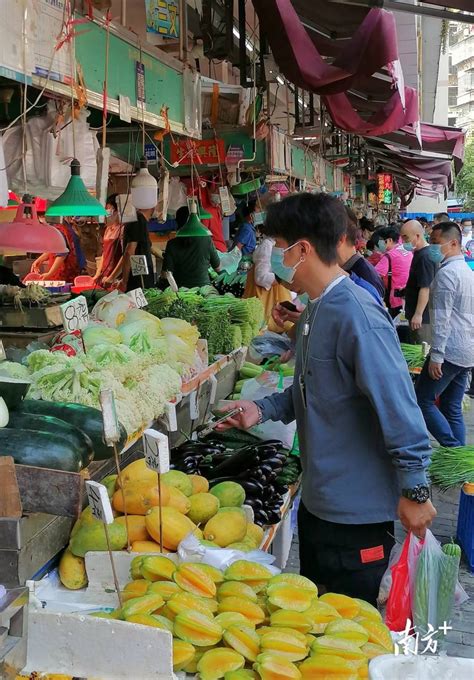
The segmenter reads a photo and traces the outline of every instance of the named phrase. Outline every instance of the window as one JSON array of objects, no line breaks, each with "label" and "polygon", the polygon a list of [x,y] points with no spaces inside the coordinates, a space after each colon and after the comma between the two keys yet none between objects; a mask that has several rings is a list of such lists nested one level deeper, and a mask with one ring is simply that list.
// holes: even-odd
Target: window
[{"label": "window", "polygon": [[449,107],[453,107],[457,105],[458,91],[458,87],[457,85],[455,86],[449,86],[448,89],[448,105]]}]

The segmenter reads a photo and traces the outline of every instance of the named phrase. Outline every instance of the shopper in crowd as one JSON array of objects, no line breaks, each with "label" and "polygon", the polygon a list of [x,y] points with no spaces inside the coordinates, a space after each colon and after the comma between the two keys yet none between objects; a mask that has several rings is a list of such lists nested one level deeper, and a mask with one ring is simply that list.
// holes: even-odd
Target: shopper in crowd
[{"label": "shopper in crowd", "polygon": [[462,245],[463,251],[474,255],[474,245],[472,227],[472,222],[471,218],[464,218],[461,220],[462,240]]},{"label": "shopper in crowd", "polygon": [[[75,229],[74,220],[71,218],[53,226],[61,233],[64,239],[67,252],[57,253],[44,253],[37,258],[33,263],[30,272],[40,274],[42,280],[51,281],[64,281],[67,283],[73,283],[76,276],[80,275],[86,269],[86,259],[81,247],[79,235]],[[46,272],[41,272],[42,266],[46,263]]]},{"label": "shopper in crowd", "polygon": [[434,222],[433,226],[443,222],[449,221],[449,217],[448,213],[444,212],[441,212],[434,215]]},{"label": "shopper in crowd", "polygon": [[226,420],[223,429],[234,427],[246,429],[266,420],[290,422],[296,418],[303,472],[301,501],[298,519],[301,573],[328,590],[362,598],[375,604],[382,576],[386,569],[393,544],[393,522],[398,515],[406,529],[422,537],[436,513],[430,501],[425,471],[431,452],[428,436],[393,324],[387,312],[364,290],[353,283],[337,263],[337,247],[346,229],[345,205],[330,195],[304,193],[291,196],[268,208],[266,230],[276,241],[275,255],[296,287],[306,291],[311,301],[298,327],[295,379],[291,388],[256,402],[236,401],[231,408],[242,406],[243,412]]},{"label": "shopper in crowd", "polygon": [[121,223],[117,202],[117,194],[108,197],[106,204],[107,215],[106,220],[106,226],[103,237],[102,246],[102,255],[99,261],[94,279],[98,285],[105,287],[112,285],[119,277],[122,269],[123,255],[123,226]]},{"label": "shopper in crowd", "polygon": [[430,320],[428,304],[431,284],[436,273],[437,265],[429,256],[428,244],[425,237],[425,232],[421,224],[416,220],[410,220],[402,226],[401,235],[404,249],[414,253],[405,290],[405,315],[410,325],[410,338],[412,343],[418,344],[424,341],[429,341],[429,326]]},{"label": "shopper in crowd", "polygon": [[410,266],[412,261],[412,253],[408,252],[404,248],[400,241],[400,233],[396,228],[389,226],[378,231],[378,240],[376,246],[377,250],[382,253],[382,257],[375,267],[378,274],[383,278],[385,289],[384,300],[391,317],[394,318],[398,316],[402,309],[403,305],[403,298],[400,293],[406,286],[410,270]]},{"label": "shopper in crowd", "polygon": [[380,276],[376,270],[356,249],[356,245],[359,235],[359,227],[356,215],[351,209],[346,208],[347,218],[347,228],[338,245],[337,254],[338,263],[343,270],[358,277],[363,281],[369,282],[379,294],[382,299],[384,295],[384,285]]},{"label": "shopper in crowd", "polygon": [[220,264],[220,259],[210,233],[204,226],[197,224],[187,224],[189,213],[188,206],[183,206],[176,211],[176,219],[178,230],[175,238],[171,239],[167,244],[164,255],[162,271],[171,273],[179,287],[200,287],[210,284],[209,267],[219,272]]},{"label": "shopper in crowd", "polygon": [[[128,292],[140,287],[145,289],[153,287],[155,283],[154,278],[154,271],[152,257],[152,251],[148,227],[148,223],[154,213],[154,208],[149,209],[137,209],[137,220],[124,224],[123,246],[122,277],[119,288],[122,292]],[[148,274],[141,276],[131,274],[131,262],[130,258],[134,255],[144,255],[146,259],[148,270]]]},{"label": "shopper in crowd", "polygon": [[[429,431],[443,447],[462,446],[466,444],[465,429],[462,411],[462,403],[470,371],[474,364],[474,275],[462,256],[461,232],[458,226],[452,222],[442,222],[434,226],[428,253],[435,262],[441,263],[430,288],[431,350],[416,386],[417,398]],[[439,407],[435,404],[439,399]]]},{"label": "shopper in crowd", "polygon": [[245,205],[242,211],[243,222],[236,235],[234,241],[234,245],[241,250],[243,256],[252,254],[256,247],[256,230],[253,221],[254,221],[255,205]]}]

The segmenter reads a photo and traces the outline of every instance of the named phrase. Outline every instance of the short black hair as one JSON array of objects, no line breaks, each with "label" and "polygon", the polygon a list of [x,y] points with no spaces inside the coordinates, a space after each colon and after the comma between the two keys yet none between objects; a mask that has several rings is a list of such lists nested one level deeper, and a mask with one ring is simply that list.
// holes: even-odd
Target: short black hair
[{"label": "short black hair", "polygon": [[375,232],[375,226],[373,221],[364,216],[359,220],[359,222],[360,228],[363,230],[367,230],[371,232]]},{"label": "short black hair", "polygon": [[396,227],[392,226],[382,227],[377,233],[379,239],[385,240],[390,238],[397,243],[400,237],[400,232]]},{"label": "short black hair", "polygon": [[472,218],[463,218],[461,221],[461,225],[466,223],[467,222],[472,222]]},{"label": "short black hair", "polygon": [[422,216],[414,218],[421,223],[428,223],[428,221],[426,217]]},{"label": "short black hair", "polygon": [[436,231],[440,231],[444,237],[446,236],[450,239],[456,240],[461,246],[462,242],[462,234],[459,226],[455,222],[449,221],[444,221],[433,226],[432,233]]},{"label": "short black hair", "polygon": [[180,207],[176,212],[175,219],[177,223],[178,229],[179,229],[184,226],[189,216],[189,210],[187,205]]},{"label": "short black hair", "polygon": [[443,221],[443,223],[449,221],[449,215],[445,212],[441,212],[434,215],[434,219],[442,219]]},{"label": "short black hair", "polygon": [[355,246],[357,242],[360,237],[360,233],[359,222],[356,215],[352,209],[346,206],[347,221],[346,240],[350,245]]},{"label": "short black hair", "polygon": [[344,204],[337,198],[324,193],[314,194],[305,192],[289,196],[280,202],[269,205],[264,229],[265,235],[283,238],[291,245],[302,239],[308,240],[313,246],[322,262],[326,264],[334,264],[337,260],[337,246],[342,236],[346,233],[348,219]]},{"label": "short black hair", "polygon": [[244,219],[248,217],[255,212],[256,206],[256,202],[252,202],[244,205],[242,209],[242,216]]},{"label": "short black hair", "polygon": [[106,200],[106,204],[113,206],[114,210],[118,212],[118,206],[117,199],[118,195],[119,194],[115,193],[109,196]]}]

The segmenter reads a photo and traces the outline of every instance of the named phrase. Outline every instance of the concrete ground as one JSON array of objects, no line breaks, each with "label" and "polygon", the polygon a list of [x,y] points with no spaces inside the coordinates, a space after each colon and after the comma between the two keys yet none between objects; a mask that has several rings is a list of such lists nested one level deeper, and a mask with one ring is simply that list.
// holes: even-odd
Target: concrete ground
[{"label": "concrete ground", "polygon": [[[460,569],[460,582],[470,599],[456,609],[452,624],[452,630],[447,633],[447,655],[468,658],[474,658],[474,573],[471,573],[463,556]],[[443,494],[434,488],[433,493],[433,501],[438,513],[432,529],[437,539],[444,543],[456,538],[456,532],[460,492],[456,489]],[[295,533],[285,571],[299,572],[298,537]],[[474,446],[474,399],[471,399],[470,410],[464,415],[468,429],[467,443]],[[401,525],[397,522],[396,535],[398,540],[403,540],[404,533]]]}]

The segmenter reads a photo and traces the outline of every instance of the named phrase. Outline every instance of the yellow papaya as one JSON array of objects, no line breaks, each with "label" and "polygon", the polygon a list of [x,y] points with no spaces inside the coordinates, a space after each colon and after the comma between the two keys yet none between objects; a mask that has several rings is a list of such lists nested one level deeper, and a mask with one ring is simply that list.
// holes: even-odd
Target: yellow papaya
[{"label": "yellow papaya", "polygon": [[169,507],[173,507],[177,510],[183,514],[187,514],[191,508],[191,503],[189,498],[177,488],[172,486],[167,487],[169,495],[169,500],[167,504]]},{"label": "yellow papaya", "polygon": [[[160,499],[157,486],[148,484],[141,481],[131,481],[124,485],[123,489],[119,489],[113,494],[112,505],[115,510],[122,513],[126,511],[133,515],[145,515],[151,508],[159,505]],[[163,505],[167,506],[170,496],[168,487],[162,486],[161,491],[161,501]]]},{"label": "yellow papaya", "polygon": [[134,461],[126,466],[121,472],[121,480],[116,480],[119,487],[121,481],[124,486],[131,482],[135,482],[139,481],[145,484],[157,486],[158,484],[158,477],[156,472],[148,468],[145,458],[142,458]]},{"label": "yellow papaya", "polygon": [[341,618],[328,623],[324,632],[325,634],[330,636],[348,640],[354,643],[359,647],[368,642],[369,634],[361,625],[351,620]]},{"label": "yellow papaya", "polygon": [[312,654],[334,655],[354,662],[365,660],[365,656],[358,645],[354,643],[344,639],[324,635],[316,638],[311,647]]},{"label": "yellow papaya", "polygon": [[266,591],[269,602],[276,607],[283,609],[292,611],[303,612],[311,606],[313,598],[313,593],[294,584],[283,582],[277,583],[269,584]]},{"label": "yellow papaya", "polygon": [[204,539],[215,542],[221,547],[225,547],[232,543],[242,540],[246,534],[247,522],[245,511],[240,508],[234,507],[220,509],[206,524],[204,530]]},{"label": "yellow papaya", "polygon": [[313,624],[310,618],[304,613],[284,609],[280,609],[270,614],[270,625],[273,627],[280,627],[291,628],[304,634],[308,633],[312,630]]},{"label": "yellow papaya", "polygon": [[191,662],[195,656],[196,651],[193,645],[187,642],[180,640],[175,639],[173,642],[173,670],[176,672],[181,670]]},{"label": "yellow papaya", "polygon": [[208,480],[204,477],[199,475],[188,475],[188,477],[191,481],[193,490],[192,489],[192,494],[207,493],[209,489],[209,484]]},{"label": "yellow papaya", "polygon": [[193,491],[193,487],[192,480],[184,473],[180,471],[176,470],[171,470],[166,473],[161,475],[162,483],[168,487],[172,486],[179,489],[182,493],[188,497],[192,495]]},{"label": "yellow papaya", "polygon": [[102,479],[101,484],[102,484],[106,487],[109,498],[112,498],[113,494],[115,491],[118,478],[118,474],[111,474]]},{"label": "yellow papaya", "polygon": [[174,581],[184,590],[200,597],[211,598],[215,597],[216,593],[216,587],[215,583],[207,573],[201,568],[199,564],[189,563],[181,563],[173,575]]},{"label": "yellow papaya", "polygon": [[123,516],[116,518],[115,522],[122,524],[128,529],[128,537],[131,544],[136,541],[148,541],[150,537],[146,529],[145,523],[145,519],[143,515],[127,515],[127,517]]},{"label": "yellow papaya", "polygon": [[[71,539],[69,548],[74,556],[83,558],[88,551],[106,551],[108,547],[104,527],[102,522],[97,522],[90,524],[82,524],[78,531]],[[124,526],[115,522],[108,525],[108,532],[111,548],[113,550],[121,550],[127,545],[127,534]]]},{"label": "yellow papaya", "polygon": [[334,593],[326,593],[319,598],[319,601],[324,602],[333,606],[338,611],[342,618],[351,619],[358,615],[360,608],[360,604],[355,599],[342,594]]},{"label": "yellow papaya", "polygon": [[262,527],[254,523],[247,523],[246,534],[244,539],[249,539],[252,541],[256,548],[259,548],[262,542],[264,535],[264,531]]},{"label": "yellow papaya", "polygon": [[88,580],[83,557],[75,556],[70,549],[66,549],[61,557],[59,564],[58,571],[61,583],[68,589],[76,590],[86,587],[88,583]]},{"label": "yellow papaya", "polygon": [[261,636],[260,643],[262,653],[268,652],[283,656],[293,662],[303,660],[308,654],[308,649],[305,638],[303,641],[297,637],[289,633],[274,630]]},{"label": "yellow papaya", "polygon": [[222,639],[222,629],[220,625],[204,614],[194,611],[189,611],[177,614],[174,620],[174,632],[175,636],[196,646],[211,646],[216,644]]},{"label": "yellow papaya", "polygon": [[[162,509],[163,535],[163,543],[166,548],[170,550],[176,551],[179,544],[189,533],[196,533],[197,527],[189,518],[178,511],[174,508],[165,506]],[[159,508],[153,508],[146,514],[146,523],[147,531],[158,544],[160,541],[160,533],[159,512]]]},{"label": "yellow papaya", "polygon": [[254,668],[257,672],[261,680],[300,680],[302,676],[296,665],[283,656],[267,652],[260,654],[257,658]]},{"label": "yellow papaya", "polygon": [[125,603],[122,608],[122,618],[127,621],[130,616],[138,614],[150,614],[160,608],[164,605],[164,600],[160,595],[151,593],[140,597],[132,598]]},{"label": "yellow papaya", "polygon": [[257,596],[251,587],[244,583],[239,581],[226,581],[220,585],[217,590],[217,599],[220,601],[226,597],[232,596],[235,597],[243,597],[254,602],[257,602]]},{"label": "yellow papaya", "polygon": [[258,605],[250,600],[240,597],[226,597],[218,603],[218,613],[229,612],[237,612],[242,614],[255,625],[258,625],[265,620],[265,614],[262,608]]},{"label": "yellow papaya", "polygon": [[225,643],[243,656],[248,661],[254,662],[260,652],[260,638],[253,627],[238,624],[230,627],[226,630],[224,630],[223,637]]},{"label": "yellow papaya", "polygon": [[141,573],[144,578],[150,581],[168,581],[172,579],[177,567],[175,563],[169,558],[163,555],[153,555],[151,556],[147,556],[142,559],[141,566]]},{"label": "yellow papaya", "polygon": [[188,515],[191,520],[197,524],[205,524],[219,511],[219,500],[213,495],[209,493],[197,493],[190,496],[188,500],[190,505]]},{"label": "yellow papaya", "polygon": [[298,666],[303,680],[314,680],[328,678],[333,678],[339,680],[357,680],[357,667],[353,662],[341,657],[330,655],[319,654],[310,657],[305,660]]},{"label": "yellow papaya", "polygon": [[151,585],[148,581],[148,593],[158,593],[162,598],[166,603],[172,596],[182,592],[179,586],[173,581],[156,581],[151,583]]},{"label": "yellow papaya", "polygon": [[159,544],[154,541],[148,540],[143,541],[134,541],[131,546],[132,552],[151,553],[160,553],[161,551]]},{"label": "yellow papaya", "polygon": [[204,653],[197,665],[197,669],[201,680],[218,680],[224,677],[226,672],[233,671],[243,668],[245,661],[244,657],[233,649],[217,648],[219,649],[210,650]]}]

